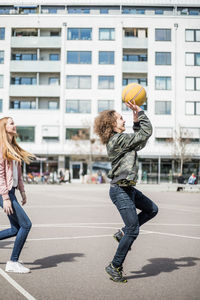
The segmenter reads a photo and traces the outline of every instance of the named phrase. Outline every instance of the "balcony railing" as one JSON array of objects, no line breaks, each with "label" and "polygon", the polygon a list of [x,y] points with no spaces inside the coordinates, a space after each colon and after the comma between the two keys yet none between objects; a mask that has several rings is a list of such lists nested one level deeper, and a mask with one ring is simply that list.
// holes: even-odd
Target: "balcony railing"
[{"label": "balcony railing", "polygon": [[31,37],[33,36],[27,37],[22,37],[18,36],[16,37],[12,37],[11,42],[11,47],[20,48],[40,47],[57,48],[61,47],[61,37],[55,36],[57,37],[52,36],[44,37]]},{"label": "balcony railing", "polygon": [[146,38],[129,37],[124,37],[123,40],[123,48],[125,48],[130,49],[128,48],[135,49],[147,49],[148,47],[148,39]]},{"label": "balcony railing", "polygon": [[51,61],[47,60],[43,61],[27,61],[20,60],[22,61],[11,61],[10,68],[11,72],[47,72],[45,73],[52,72],[60,72],[60,70],[61,66],[60,61]]},{"label": "balcony railing", "polygon": [[147,62],[143,62],[123,61],[122,67],[122,71],[125,73],[147,73],[148,69],[148,65]]},{"label": "balcony railing", "polygon": [[59,97],[60,95],[60,86],[58,85],[11,85],[10,88],[10,96],[17,97]]}]

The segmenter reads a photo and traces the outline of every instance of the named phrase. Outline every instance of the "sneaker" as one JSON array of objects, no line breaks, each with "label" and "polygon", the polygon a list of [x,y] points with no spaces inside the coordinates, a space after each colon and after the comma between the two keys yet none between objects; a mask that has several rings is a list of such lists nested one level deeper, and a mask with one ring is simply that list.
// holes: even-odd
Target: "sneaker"
[{"label": "sneaker", "polygon": [[123,236],[123,233],[119,228],[118,232],[117,232],[113,235],[114,239],[118,242],[120,242]]},{"label": "sneaker", "polygon": [[[123,233],[119,228],[118,232],[116,232],[113,236],[114,239],[118,242],[120,242],[123,236],[125,235]],[[129,249],[130,252],[131,248],[131,246]]]},{"label": "sneaker", "polygon": [[107,273],[111,276],[110,279],[116,282],[119,282],[126,283],[127,281],[122,275],[123,268],[121,267],[115,268],[112,264],[111,262],[105,269]]},{"label": "sneaker", "polygon": [[29,269],[25,267],[19,262],[8,261],[6,265],[5,270],[6,272],[21,273],[30,273],[30,269]]}]

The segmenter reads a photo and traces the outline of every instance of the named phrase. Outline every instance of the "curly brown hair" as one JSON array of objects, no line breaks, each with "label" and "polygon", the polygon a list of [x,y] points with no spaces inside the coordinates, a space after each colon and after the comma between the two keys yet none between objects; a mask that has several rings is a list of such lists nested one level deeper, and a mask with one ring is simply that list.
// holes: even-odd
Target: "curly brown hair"
[{"label": "curly brown hair", "polygon": [[115,110],[104,110],[95,118],[94,125],[94,132],[99,136],[101,141],[103,144],[107,144],[110,138],[113,133],[113,129],[115,125],[116,127],[116,121]]}]

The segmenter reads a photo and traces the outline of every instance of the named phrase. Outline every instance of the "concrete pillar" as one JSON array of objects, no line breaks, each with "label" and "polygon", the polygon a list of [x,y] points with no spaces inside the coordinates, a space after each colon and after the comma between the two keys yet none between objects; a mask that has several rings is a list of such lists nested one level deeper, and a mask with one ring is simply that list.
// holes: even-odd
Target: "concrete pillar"
[{"label": "concrete pillar", "polygon": [[65,156],[63,155],[59,155],[58,158],[58,174],[60,170],[64,171],[65,169]]},{"label": "concrete pillar", "polygon": [[161,165],[161,158],[159,155],[158,160],[158,184],[160,184],[160,179]]},{"label": "concrete pillar", "polygon": [[138,175],[138,183],[141,183],[142,177],[142,162],[139,162]]}]

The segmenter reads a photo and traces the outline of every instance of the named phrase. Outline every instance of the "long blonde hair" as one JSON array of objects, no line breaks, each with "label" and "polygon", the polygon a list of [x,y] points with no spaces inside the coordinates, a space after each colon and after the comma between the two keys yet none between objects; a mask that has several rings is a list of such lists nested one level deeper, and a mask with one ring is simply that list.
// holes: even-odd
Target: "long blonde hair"
[{"label": "long blonde hair", "polygon": [[6,130],[6,126],[8,119],[13,119],[9,117],[5,117],[0,119],[0,151],[1,149],[3,155],[3,159],[5,159],[9,161],[14,160],[15,160],[21,163],[23,161],[28,164],[30,164],[30,161],[36,157],[32,154],[22,149],[18,144],[16,140],[16,138],[14,135],[11,142],[8,140],[8,136]]}]

